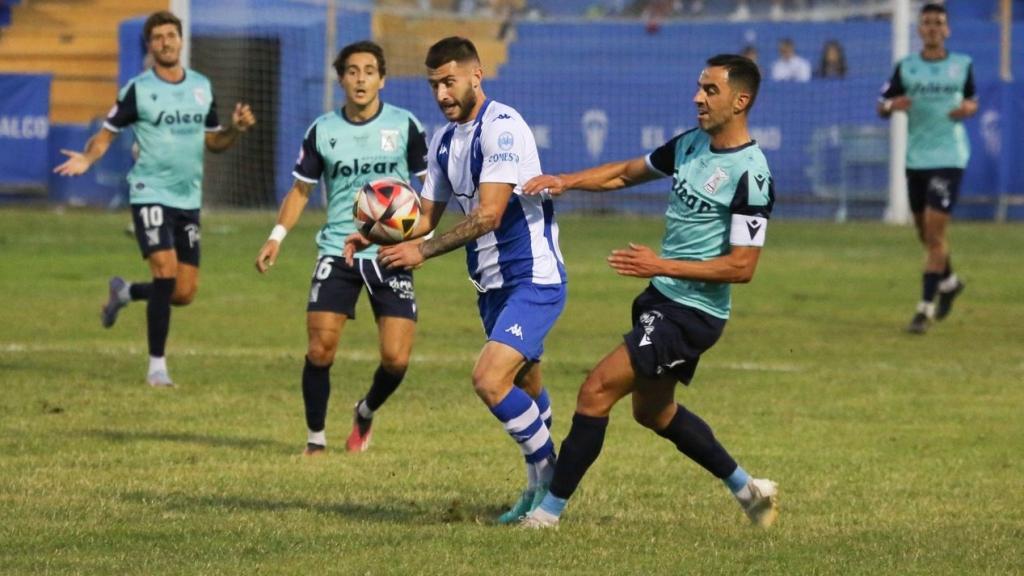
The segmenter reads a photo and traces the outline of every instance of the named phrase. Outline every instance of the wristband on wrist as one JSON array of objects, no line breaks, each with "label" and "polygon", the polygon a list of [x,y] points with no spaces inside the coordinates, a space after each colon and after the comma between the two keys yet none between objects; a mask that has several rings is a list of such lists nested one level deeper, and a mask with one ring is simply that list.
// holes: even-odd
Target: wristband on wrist
[{"label": "wristband on wrist", "polygon": [[275,225],[270,234],[268,239],[276,241],[280,244],[286,236],[289,231],[282,225],[278,224]]}]

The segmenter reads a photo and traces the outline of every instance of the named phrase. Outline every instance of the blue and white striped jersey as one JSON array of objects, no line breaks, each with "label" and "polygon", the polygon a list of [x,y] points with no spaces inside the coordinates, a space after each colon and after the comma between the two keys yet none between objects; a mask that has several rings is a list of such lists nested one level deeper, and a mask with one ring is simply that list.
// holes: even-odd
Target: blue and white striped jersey
[{"label": "blue and white striped jersey", "polygon": [[428,154],[428,173],[422,192],[423,198],[439,203],[454,201],[466,215],[479,207],[479,183],[508,183],[515,187],[498,229],[466,244],[467,264],[471,280],[480,292],[525,283],[553,285],[566,283],[566,274],[558,240],[558,230],[552,201],[549,195],[523,196],[521,187],[531,178],[541,174],[540,161],[532,131],[515,109],[492,100],[486,100],[476,119],[461,125],[450,123],[433,135]]}]

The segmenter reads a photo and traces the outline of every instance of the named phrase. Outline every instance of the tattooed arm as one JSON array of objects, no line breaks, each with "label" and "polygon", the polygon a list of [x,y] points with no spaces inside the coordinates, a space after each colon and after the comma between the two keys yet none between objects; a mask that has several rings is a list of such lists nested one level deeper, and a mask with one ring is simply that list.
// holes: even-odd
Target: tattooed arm
[{"label": "tattooed arm", "polygon": [[498,228],[514,188],[512,184],[502,183],[482,183],[479,190],[480,204],[474,211],[448,231],[416,245],[405,243],[381,248],[378,257],[379,261],[388,268],[410,268],[420,265],[425,259],[444,254],[464,245]]}]

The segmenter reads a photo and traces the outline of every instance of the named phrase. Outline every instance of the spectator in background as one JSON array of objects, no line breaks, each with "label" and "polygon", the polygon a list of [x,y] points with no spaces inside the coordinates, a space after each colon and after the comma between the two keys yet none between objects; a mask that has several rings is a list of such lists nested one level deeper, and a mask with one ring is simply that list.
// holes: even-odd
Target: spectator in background
[{"label": "spectator in background", "polygon": [[750,44],[745,46],[742,50],[740,54],[750,60],[756,64],[758,63],[758,50],[754,45]]},{"label": "spectator in background", "polygon": [[818,68],[815,73],[815,76],[821,78],[845,78],[847,71],[847,66],[843,46],[835,39],[826,41],[823,47],[821,56]]},{"label": "spectator in background", "polygon": [[810,80],[811,76],[811,66],[807,60],[796,53],[794,42],[789,38],[784,38],[779,43],[779,58],[773,63],[771,71],[771,79],[774,81],[785,81],[806,82]]}]

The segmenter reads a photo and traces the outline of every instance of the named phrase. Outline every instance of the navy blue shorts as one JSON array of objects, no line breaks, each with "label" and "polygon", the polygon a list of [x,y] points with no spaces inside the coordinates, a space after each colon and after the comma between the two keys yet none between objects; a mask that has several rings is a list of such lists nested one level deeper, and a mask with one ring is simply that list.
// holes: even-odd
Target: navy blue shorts
[{"label": "navy blue shorts", "polygon": [[518,351],[529,361],[538,361],[543,353],[543,341],[563,310],[566,302],[566,288],[564,284],[546,285],[526,283],[507,288],[493,289],[478,295],[478,308],[488,340],[504,343]]},{"label": "navy blue shorts", "polygon": [[363,286],[367,290],[375,319],[383,316],[407,318],[416,322],[417,314],[412,272],[402,269],[383,269],[374,258],[355,258],[353,266],[348,266],[342,256],[323,256],[318,259],[314,270],[307,309],[308,312],[322,311],[343,314],[354,320],[356,305]]},{"label": "navy blue shorts", "polygon": [[958,200],[961,182],[964,170],[956,168],[940,168],[936,169],[906,169],[909,202],[912,213],[919,214],[924,211],[926,206],[948,214],[952,212]]},{"label": "navy blue shorts", "polygon": [[147,259],[154,251],[175,249],[178,262],[198,267],[200,260],[200,209],[187,210],[156,204],[133,204],[131,207],[135,233],[143,258]]},{"label": "navy blue shorts", "polygon": [[701,355],[718,341],[727,321],[697,309],[683,305],[669,299],[650,284],[634,301],[632,307],[633,329],[623,336],[635,373],[649,379],[659,379],[670,376],[685,384],[691,383]]}]

